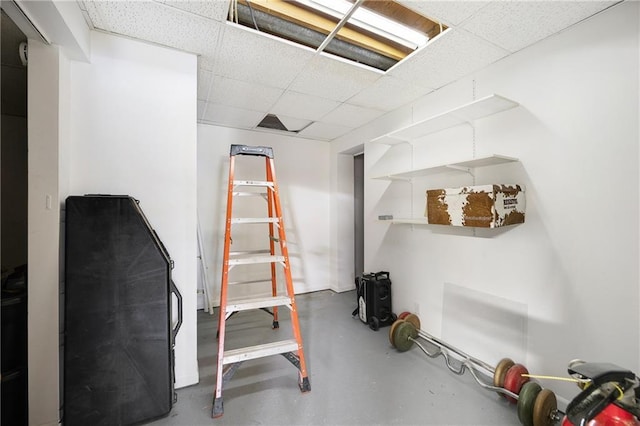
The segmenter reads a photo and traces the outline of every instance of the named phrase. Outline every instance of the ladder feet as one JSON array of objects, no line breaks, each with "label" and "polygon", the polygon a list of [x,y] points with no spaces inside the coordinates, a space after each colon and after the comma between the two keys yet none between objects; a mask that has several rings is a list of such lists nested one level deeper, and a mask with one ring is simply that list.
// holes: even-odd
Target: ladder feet
[{"label": "ladder feet", "polygon": [[272,326],[273,329],[278,329],[279,327],[279,322],[277,321],[273,321]]},{"label": "ladder feet", "polygon": [[213,418],[217,418],[222,417],[223,413],[223,401],[222,397],[218,398],[214,397],[212,409],[212,416]]},{"label": "ladder feet", "polygon": [[299,385],[301,392],[306,393],[304,392],[309,392],[311,391],[309,379],[308,377],[304,377]]}]

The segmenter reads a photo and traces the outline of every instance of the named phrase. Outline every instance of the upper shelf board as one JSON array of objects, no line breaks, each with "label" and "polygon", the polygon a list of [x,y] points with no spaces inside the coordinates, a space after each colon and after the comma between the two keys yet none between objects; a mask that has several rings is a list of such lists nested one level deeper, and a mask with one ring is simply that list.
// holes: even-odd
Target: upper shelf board
[{"label": "upper shelf board", "polygon": [[374,142],[383,144],[392,145],[410,141],[423,136],[465,123],[469,123],[475,120],[489,116],[519,106],[519,103],[495,94],[488,96],[453,109],[407,126],[384,135],[372,140]]},{"label": "upper shelf board", "polygon": [[403,172],[374,177],[374,179],[389,180],[409,180],[416,177],[430,175],[428,174],[439,173],[450,170],[459,170],[469,172],[473,169],[479,167],[491,166],[520,161],[516,158],[500,155],[491,155],[493,156],[484,157],[452,163]]}]

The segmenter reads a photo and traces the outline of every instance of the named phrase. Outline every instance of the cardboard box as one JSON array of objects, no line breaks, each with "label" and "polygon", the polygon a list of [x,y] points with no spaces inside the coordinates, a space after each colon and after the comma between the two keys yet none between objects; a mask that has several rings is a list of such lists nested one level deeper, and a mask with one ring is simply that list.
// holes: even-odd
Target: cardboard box
[{"label": "cardboard box", "polygon": [[437,189],[427,190],[427,199],[425,215],[429,224],[436,224],[473,227],[494,228],[523,223],[525,219],[525,192],[522,186],[515,184],[495,184],[491,185],[468,186],[460,188]]}]

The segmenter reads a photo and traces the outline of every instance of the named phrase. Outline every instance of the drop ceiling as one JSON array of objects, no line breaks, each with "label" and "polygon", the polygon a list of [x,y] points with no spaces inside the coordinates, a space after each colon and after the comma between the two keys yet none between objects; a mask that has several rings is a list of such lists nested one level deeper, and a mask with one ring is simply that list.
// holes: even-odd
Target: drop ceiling
[{"label": "drop ceiling", "polygon": [[285,127],[301,137],[330,141],[443,86],[567,28],[617,3],[613,1],[436,1],[399,0],[403,5],[450,28],[386,72],[355,63],[227,21],[229,0],[199,1],[86,0],[77,2],[90,26],[96,30],[113,33],[198,54],[198,122],[243,129],[255,129],[267,114],[276,114]]}]

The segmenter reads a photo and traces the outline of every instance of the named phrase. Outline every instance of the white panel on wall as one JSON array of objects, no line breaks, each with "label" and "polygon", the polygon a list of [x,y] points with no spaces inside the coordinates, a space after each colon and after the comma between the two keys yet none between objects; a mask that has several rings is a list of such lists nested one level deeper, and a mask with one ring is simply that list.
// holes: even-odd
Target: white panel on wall
[{"label": "white panel on wall", "polygon": [[73,63],[71,69],[71,122],[70,194],[77,195],[92,193],[130,195],[139,200],[141,208],[165,245],[175,265],[171,276],[183,295],[184,321],[176,340],[176,387],[197,383],[196,316],[197,249],[196,234],[196,138],[197,60],[193,55],[105,34],[93,32],[91,63]]}]

